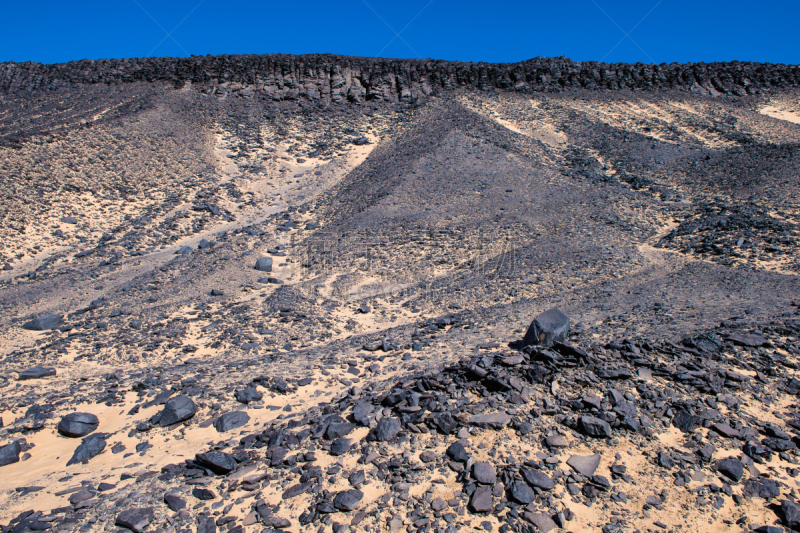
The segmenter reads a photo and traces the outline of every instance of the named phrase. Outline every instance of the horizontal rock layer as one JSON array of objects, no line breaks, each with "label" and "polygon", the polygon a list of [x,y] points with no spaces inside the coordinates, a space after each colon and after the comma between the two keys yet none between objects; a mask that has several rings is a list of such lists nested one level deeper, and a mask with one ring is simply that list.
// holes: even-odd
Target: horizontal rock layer
[{"label": "horizontal rock layer", "polygon": [[467,63],[426,59],[412,60],[350,57],[324,54],[320,55],[229,55],[182,58],[142,58],[74,61],[60,64],[18,63],[12,62],[0,63],[0,92],[12,94],[53,91],[76,84],[115,84],[129,82],[170,82],[181,88],[187,82],[212,86],[232,83],[262,91],[274,99],[305,99],[336,103],[367,100],[398,102],[412,102],[424,96],[459,88],[524,92],[555,91],[571,88],[598,90],[687,90],[712,94],[755,95],[766,89],[796,87],[800,81],[800,68],[796,65],[743,62],[645,65],[620,63],[575,62],[565,58],[537,58],[517,63]]}]

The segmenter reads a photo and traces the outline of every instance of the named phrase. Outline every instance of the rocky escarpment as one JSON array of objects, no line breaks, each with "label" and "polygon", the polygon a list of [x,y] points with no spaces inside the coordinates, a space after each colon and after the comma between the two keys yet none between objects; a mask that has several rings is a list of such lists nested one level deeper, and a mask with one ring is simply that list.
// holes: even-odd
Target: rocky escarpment
[{"label": "rocky escarpment", "polygon": [[523,92],[554,91],[571,88],[615,90],[664,90],[675,89],[714,94],[748,95],[776,88],[796,87],[800,81],[800,69],[795,65],[769,64],[745,62],[647,65],[618,63],[575,62],[565,58],[537,58],[518,63],[467,63],[424,59],[416,60],[349,57],[324,54],[299,56],[285,55],[232,55],[179,58],[144,58],[78,61],[60,64],[19,63],[9,62],[0,64],[0,91],[12,94],[53,91],[77,84],[114,84],[138,81],[166,81],[181,87],[187,82],[204,85],[209,91],[225,90],[229,84],[244,85],[278,100],[304,99],[336,103],[347,101],[414,101],[424,96],[458,88]]}]

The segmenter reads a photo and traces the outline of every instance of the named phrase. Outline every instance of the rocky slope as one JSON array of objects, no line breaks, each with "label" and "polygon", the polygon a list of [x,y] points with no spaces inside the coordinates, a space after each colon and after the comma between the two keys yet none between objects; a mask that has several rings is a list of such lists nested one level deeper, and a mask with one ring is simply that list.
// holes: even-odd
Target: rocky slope
[{"label": "rocky slope", "polygon": [[0,517],[4,533],[34,531],[558,531],[798,531],[800,295],[797,242],[800,220],[800,104],[795,67],[743,64],[662,66],[577,64],[558,59],[495,66],[332,57],[250,56],[81,62],[59,66],[4,64],[0,108]]}]

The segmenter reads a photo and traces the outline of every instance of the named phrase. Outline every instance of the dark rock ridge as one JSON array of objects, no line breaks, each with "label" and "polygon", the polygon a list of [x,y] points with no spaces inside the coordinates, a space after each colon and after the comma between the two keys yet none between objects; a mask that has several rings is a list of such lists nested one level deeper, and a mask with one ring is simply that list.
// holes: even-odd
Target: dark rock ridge
[{"label": "dark rock ridge", "polygon": [[113,84],[142,81],[163,81],[182,88],[186,82],[199,84],[209,91],[224,90],[216,85],[231,83],[247,85],[275,100],[305,99],[335,103],[366,100],[411,102],[425,96],[457,88],[522,92],[555,91],[571,88],[617,90],[621,89],[650,90],[678,89],[704,93],[737,95],[758,94],[764,89],[794,87],[800,82],[800,69],[795,65],[736,62],[723,63],[663,64],[576,62],[566,58],[537,58],[517,63],[469,63],[424,59],[417,60],[350,57],[325,54],[296,56],[295,55],[228,55],[180,58],[145,58],[86,60],[46,65],[38,63],[0,63],[0,91],[11,94],[53,91],[76,84]]}]

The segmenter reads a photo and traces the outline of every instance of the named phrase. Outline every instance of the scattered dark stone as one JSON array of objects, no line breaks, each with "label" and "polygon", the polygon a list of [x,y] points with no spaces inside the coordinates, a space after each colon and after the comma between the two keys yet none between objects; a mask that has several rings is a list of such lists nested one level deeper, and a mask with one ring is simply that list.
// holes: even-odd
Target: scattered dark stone
[{"label": "scattered dark stone", "polygon": [[583,432],[591,437],[600,438],[609,438],[613,436],[611,426],[606,422],[598,418],[590,416],[582,416],[580,419],[580,426]]},{"label": "scattered dark stone", "polygon": [[589,456],[583,456],[573,455],[567,460],[567,464],[580,474],[586,477],[591,477],[599,466],[600,459],[600,455],[596,454]]},{"label": "scattered dark stone", "polygon": [[548,533],[552,530],[557,528],[558,526],[549,515],[542,513],[537,513],[525,512],[525,519],[537,527],[538,532],[543,533]]},{"label": "scattered dark stone", "polygon": [[81,444],[76,449],[71,459],[67,462],[67,466],[80,463],[85,464],[91,459],[101,453],[106,447],[105,435],[99,434],[94,434],[84,438]]},{"label": "scattered dark stone", "polygon": [[455,441],[447,448],[446,453],[449,458],[454,461],[461,462],[466,462],[468,458],[468,455],[463,445],[459,441]]},{"label": "scattered dark stone", "polygon": [[46,314],[27,322],[22,325],[23,329],[37,331],[53,330],[62,325],[63,319],[63,315],[50,313],[52,314]]},{"label": "scattered dark stone", "polygon": [[741,462],[737,458],[729,457],[717,461],[716,466],[717,470],[729,478],[738,482],[742,477],[744,472],[744,468]]},{"label": "scattered dark stone", "polygon": [[548,346],[557,341],[565,343],[569,330],[570,323],[568,315],[554,308],[539,314],[533,321],[529,327],[522,341],[521,346],[542,345]]},{"label": "scattered dark stone", "polygon": [[137,508],[124,511],[117,515],[115,522],[115,525],[129,529],[136,533],[140,533],[154,520],[154,510],[151,506],[146,508]]},{"label": "scattered dark stone", "polygon": [[192,491],[192,496],[200,500],[211,500],[216,498],[216,495],[211,490],[203,488],[195,487]]},{"label": "scattered dark stone", "polygon": [[395,440],[401,429],[400,421],[394,418],[388,417],[386,418],[382,418],[378,423],[374,431],[375,439],[381,442],[390,442]]},{"label": "scattered dark stone", "polygon": [[356,426],[357,425],[349,422],[331,422],[328,426],[325,435],[326,439],[332,440],[341,438],[345,436],[355,429]]},{"label": "scattered dark stone", "polygon": [[273,259],[269,257],[262,257],[257,260],[254,268],[259,271],[266,272],[272,272]]},{"label": "scattered dark stone", "polygon": [[258,391],[255,386],[249,386],[244,389],[235,391],[234,396],[236,400],[242,403],[247,404],[251,402],[257,401],[262,399],[262,395]]},{"label": "scattered dark stone", "polygon": [[345,453],[349,450],[353,443],[353,439],[341,438],[334,440],[330,448],[330,453],[335,456],[341,455]]},{"label": "scattered dark stone", "polygon": [[679,410],[673,418],[672,422],[673,426],[685,433],[692,432],[700,426],[702,421],[699,417],[695,416],[684,410]]},{"label": "scattered dark stone", "polygon": [[454,432],[458,425],[456,421],[448,411],[436,413],[431,417],[432,423],[444,434],[450,434]]},{"label": "scattered dark stone", "polygon": [[521,472],[526,482],[533,487],[545,490],[550,490],[554,488],[555,482],[547,475],[537,470],[525,469]]},{"label": "scattered dark stone", "polygon": [[19,456],[21,452],[21,447],[19,442],[15,441],[11,443],[0,447],[0,467],[14,463],[19,462],[20,459]]},{"label": "scattered dark stone", "polygon": [[364,470],[359,470],[354,472],[348,476],[348,481],[353,487],[357,488],[366,482],[366,475]]},{"label": "scattered dark stone", "polygon": [[175,424],[191,418],[196,414],[197,408],[194,402],[187,395],[178,395],[167,401],[163,410],[157,415],[158,419],[158,425],[163,427]]},{"label": "scattered dark stone", "polygon": [[732,334],[727,337],[729,341],[742,346],[753,347],[758,347],[763,346],[769,344],[766,338],[760,335],[754,334]]},{"label": "scattered dark stone", "polygon": [[780,493],[780,490],[775,480],[759,478],[760,479],[750,479],[745,482],[743,492],[752,496],[756,496],[766,499],[779,497]]},{"label": "scattered dark stone", "polygon": [[478,483],[492,485],[496,482],[497,479],[495,467],[489,463],[485,462],[476,462],[473,466],[473,476]]},{"label": "scattered dark stone", "polygon": [[529,485],[521,481],[514,481],[509,488],[509,495],[511,499],[523,505],[526,505],[532,502],[535,498],[535,494]]},{"label": "scattered dark stone", "polygon": [[236,469],[237,463],[233,456],[221,451],[216,450],[208,452],[197,454],[195,459],[199,465],[209,470],[218,475],[225,475]]},{"label": "scattered dark stone", "polygon": [[306,492],[312,488],[313,482],[309,481],[304,483],[294,485],[289,487],[282,495],[282,499],[286,500],[297,496]]},{"label": "scattered dark stone", "polygon": [[187,501],[177,495],[168,493],[164,495],[164,500],[166,504],[173,512],[177,512],[187,507]]},{"label": "scattered dark stone", "polygon": [[500,430],[506,427],[511,422],[511,417],[504,413],[492,413],[490,414],[479,414],[472,416],[469,420],[469,424],[486,429]]},{"label": "scattered dark stone", "polygon": [[38,366],[23,371],[19,373],[18,381],[34,379],[39,379],[56,375],[56,369],[51,367],[44,367]]},{"label": "scattered dark stone", "polygon": [[493,511],[492,487],[488,486],[478,486],[470,498],[469,507],[472,512],[479,513],[485,513]]},{"label": "scattered dark stone", "polygon": [[781,502],[781,510],[783,514],[783,520],[785,525],[795,530],[800,529],[800,507],[797,503],[787,499],[786,499]]},{"label": "scattered dark stone", "polygon": [[96,430],[99,424],[99,419],[94,414],[86,413],[71,413],[62,418],[57,427],[59,433],[65,436],[73,438],[83,437]]},{"label": "scattered dark stone", "polygon": [[333,506],[337,509],[344,511],[350,511],[354,510],[363,498],[365,494],[359,490],[353,489],[349,489],[338,493],[333,500]]},{"label": "scattered dark stone", "polygon": [[556,448],[565,448],[569,445],[566,439],[561,435],[551,435],[545,438],[545,442],[549,447]]}]

